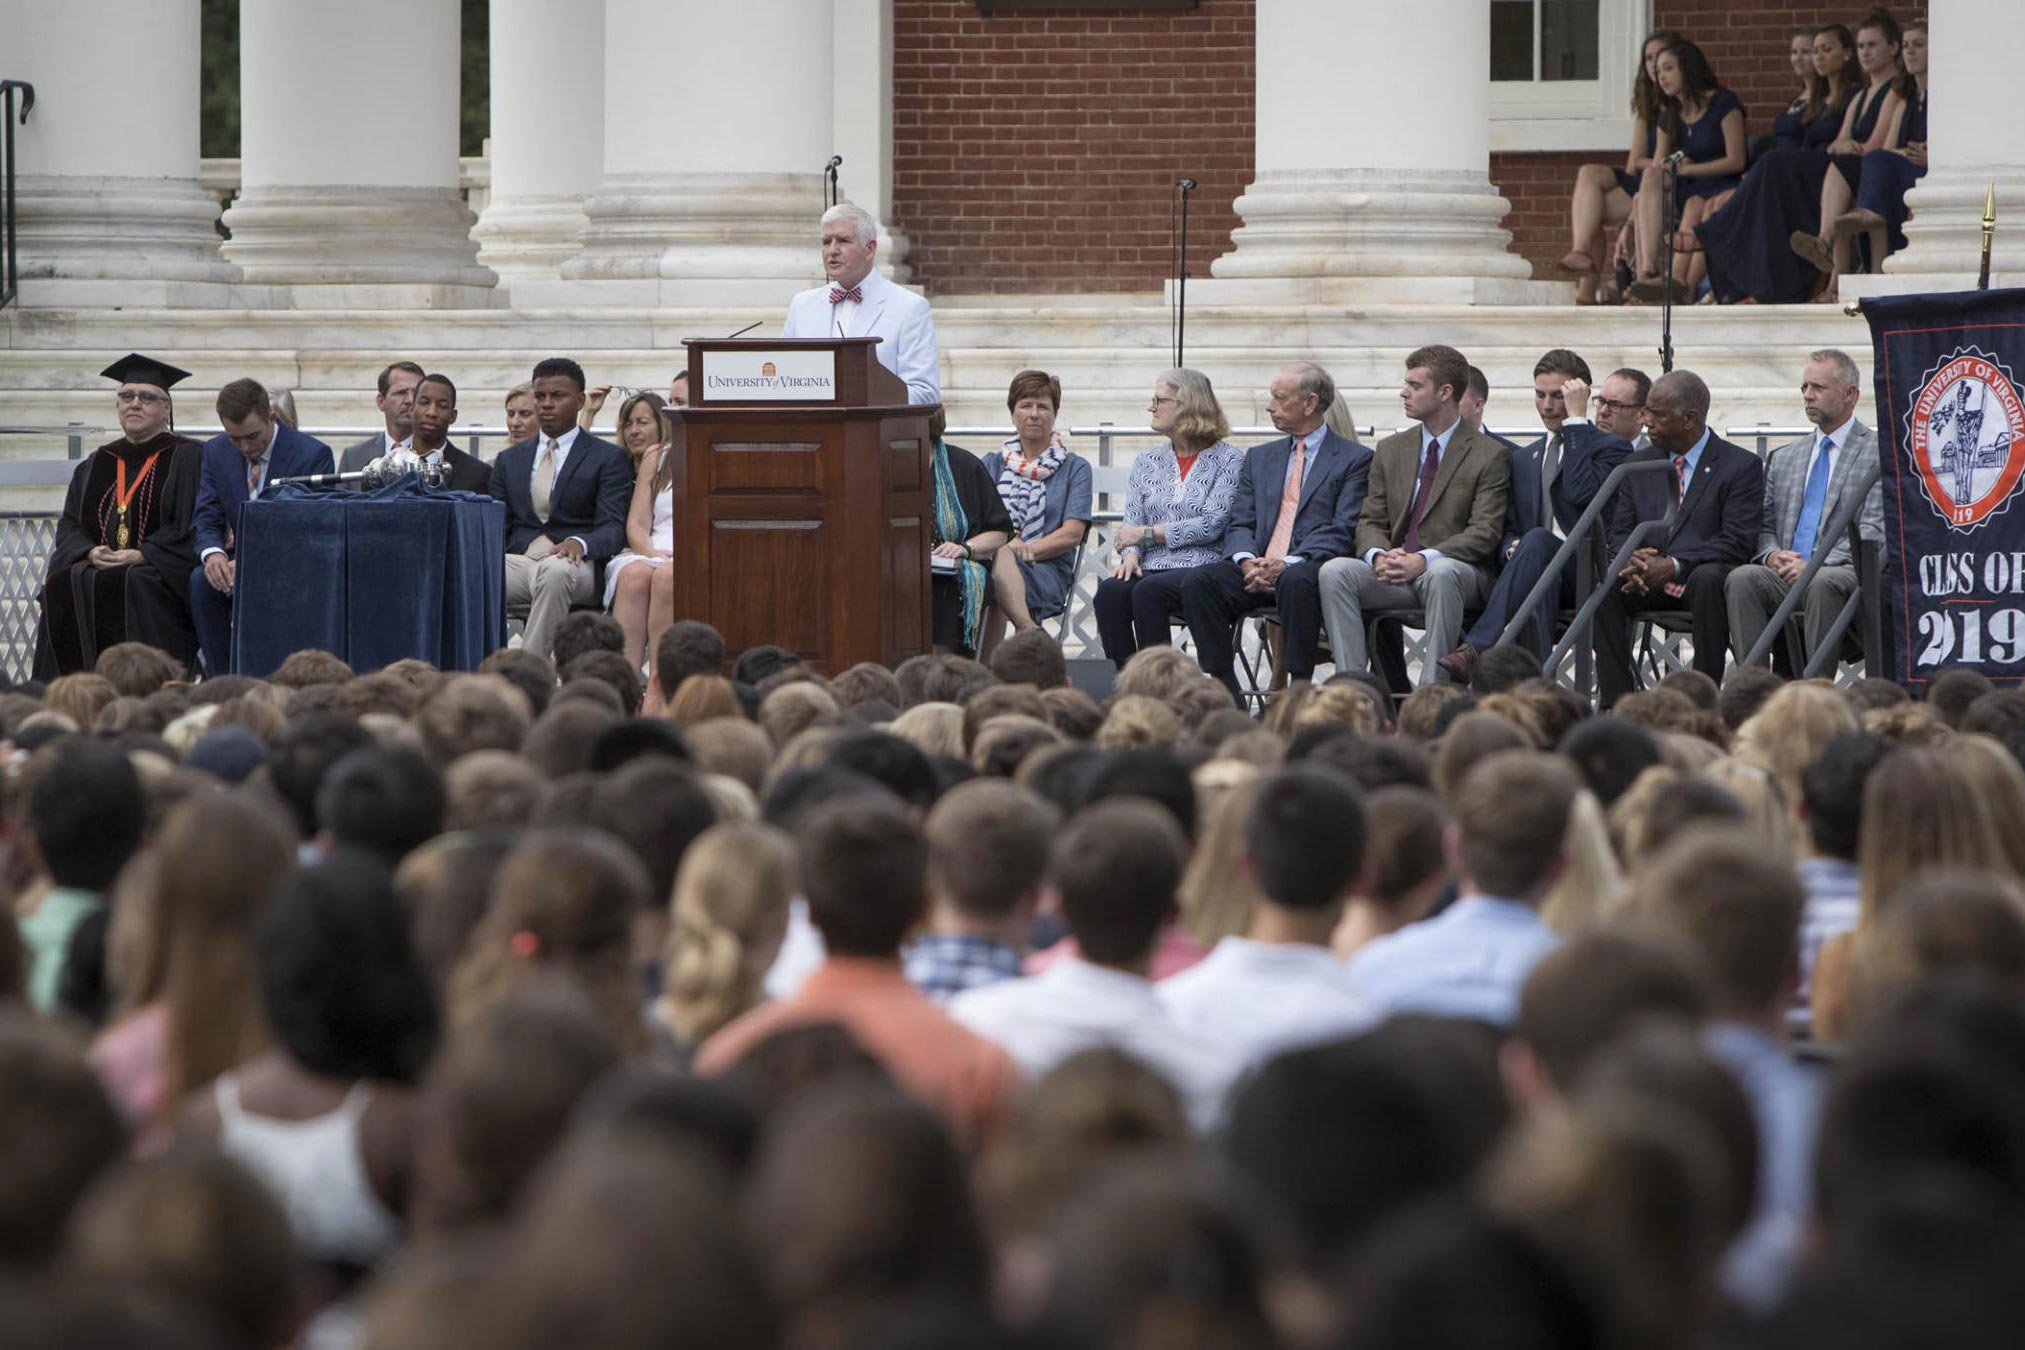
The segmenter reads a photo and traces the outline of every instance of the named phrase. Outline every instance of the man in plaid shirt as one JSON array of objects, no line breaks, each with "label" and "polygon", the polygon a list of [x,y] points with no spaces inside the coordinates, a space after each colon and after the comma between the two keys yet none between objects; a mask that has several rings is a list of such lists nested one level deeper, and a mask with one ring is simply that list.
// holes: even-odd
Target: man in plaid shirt
[{"label": "man in plaid shirt", "polygon": [[1040,884],[1059,818],[1054,809],[1034,794],[999,778],[965,782],[942,797],[928,817],[930,911],[925,931],[903,951],[907,978],[928,997],[944,1002],[959,992],[1018,976],[1038,904]]}]

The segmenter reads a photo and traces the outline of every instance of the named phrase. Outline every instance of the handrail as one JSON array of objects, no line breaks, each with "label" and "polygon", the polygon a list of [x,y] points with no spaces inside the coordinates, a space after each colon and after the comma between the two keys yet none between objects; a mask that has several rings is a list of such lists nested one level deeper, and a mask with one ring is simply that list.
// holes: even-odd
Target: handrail
[{"label": "handrail", "polygon": [[[1865,606],[1877,595],[1875,570],[1878,548],[1864,541],[1853,527],[1849,534],[1859,580],[1823,635],[1818,650],[1810,653],[1801,677],[1818,678],[1828,666],[1840,664],[1840,648],[1845,634],[1859,615],[1873,619],[1877,609],[1873,603],[1866,614]],[[1880,676],[1885,670],[1881,631],[1878,624],[1867,622],[1861,638],[1866,676]]]},{"label": "handrail", "polygon": [[[1788,589],[1767,625],[1741,663],[1745,665],[1757,664],[1765,659],[1803,598],[1805,589],[1813,581],[1833,549],[1816,548],[1798,578]],[[1872,489],[1881,480],[1881,464],[1874,464],[1866,471],[1860,491],[1849,495],[1841,505],[1829,528],[1817,535],[1817,539],[1835,539],[1849,533],[1856,523]],[[1855,561],[1855,547],[1850,558]]]},{"label": "handrail", "polygon": [[1596,611],[1609,593],[1631,554],[1647,535],[1670,528],[1679,509],[1678,504],[1659,519],[1640,522],[1632,531],[1611,561],[1604,576],[1577,612],[1561,642],[1556,647],[1543,667],[1547,670],[1557,670],[1576,641],[1587,636],[1587,631]]},{"label": "handrail", "polygon": [[14,131],[15,119],[15,91],[19,89],[21,97],[19,119],[24,126],[35,103],[35,87],[27,81],[0,80],[0,237],[0,288],[0,309],[18,296],[20,277],[17,250],[16,200]]},{"label": "handrail", "polygon": [[[1610,472],[1560,546],[1499,637],[1499,643],[1511,642],[1530,620],[1538,605],[1544,601],[1550,586],[1557,585],[1562,571],[1570,558],[1593,530],[1599,517],[1624,482],[1637,474],[1672,468],[1670,459],[1634,460],[1626,459]],[[1557,668],[1561,653],[1558,649],[1554,661],[1546,667],[1550,670]]]}]

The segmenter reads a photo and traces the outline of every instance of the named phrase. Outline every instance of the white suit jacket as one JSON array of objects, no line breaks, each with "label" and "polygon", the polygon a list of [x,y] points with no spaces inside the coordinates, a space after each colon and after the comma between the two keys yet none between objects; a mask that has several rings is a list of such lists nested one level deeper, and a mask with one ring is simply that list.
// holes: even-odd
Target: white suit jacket
[{"label": "white suit jacket", "polygon": [[840,335],[829,298],[830,283],[797,294],[791,302],[781,334],[782,338],[877,337],[884,339],[874,349],[879,361],[908,385],[910,404],[939,404],[939,357],[931,309],[926,299],[891,282],[874,269],[861,284],[862,297],[856,319]]}]

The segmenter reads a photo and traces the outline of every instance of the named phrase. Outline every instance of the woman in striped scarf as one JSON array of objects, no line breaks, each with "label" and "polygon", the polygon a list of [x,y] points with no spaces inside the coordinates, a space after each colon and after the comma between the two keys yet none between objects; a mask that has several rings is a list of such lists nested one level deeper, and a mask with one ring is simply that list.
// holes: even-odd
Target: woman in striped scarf
[{"label": "woman in striped scarf", "polygon": [[[1016,533],[992,568],[993,600],[1016,631],[1037,626],[1039,621],[1063,613],[1072,595],[1076,554],[1090,523],[1093,505],[1093,475],[1088,461],[1071,451],[1055,424],[1061,397],[1060,380],[1031,368],[1013,377],[1007,401],[1017,431],[1000,450],[983,455],[983,467],[994,479]],[[1004,632],[996,617],[986,625],[980,654],[988,656]]]}]

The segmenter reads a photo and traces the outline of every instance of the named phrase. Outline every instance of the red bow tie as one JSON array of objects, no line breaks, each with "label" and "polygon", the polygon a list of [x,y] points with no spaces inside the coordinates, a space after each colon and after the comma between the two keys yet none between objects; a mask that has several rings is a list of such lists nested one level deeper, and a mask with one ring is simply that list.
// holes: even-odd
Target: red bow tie
[{"label": "red bow tie", "polygon": [[863,298],[861,287],[853,286],[847,290],[840,287],[832,286],[829,295],[829,302],[834,305],[848,301],[861,304]]}]

